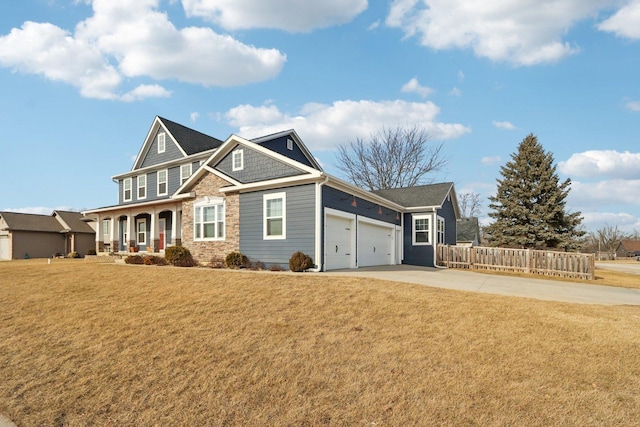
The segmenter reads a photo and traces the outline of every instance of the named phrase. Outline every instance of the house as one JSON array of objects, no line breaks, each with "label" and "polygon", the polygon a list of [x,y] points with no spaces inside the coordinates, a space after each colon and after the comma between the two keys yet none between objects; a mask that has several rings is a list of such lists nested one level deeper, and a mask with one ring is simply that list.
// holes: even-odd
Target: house
[{"label": "house", "polygon": [[457,242],[456,244],[460,246],[471,247],[480,245],[481,241],[481,235],[480,230],[479,221],[477,217],[471,217],[467,218],[462,218],[458,220],[457,225]]},{"label": "house", "polygon": [[251,259],[270,265],[288,266],[288,260],[294,252],[301,251],[313,257],[317,271],[403,263],[430,266],[435,265],[435,244],[440,243],[455,244],[458,210],[453,183],[446,183],[374,192],[367,191],[325,173],[294,130],[290,130],[250,140],[232,134],[224,142],[156,116],[131,171],[112,177],[118,184],[118,204],[86,211],[85,215],[97,221],[96,247],[99,252],[124,251],[161,252],[170,245],[184,245],[200,263],[207,263],[214,257],[223,257],[233,251],[240,251]]},{"label": "house", "polygon": [[83,220],[82,213],[54,210],[51,215],[42,215],[8,212],[0,212],[0,260],[30,258],[47,258],[57,254],[64,255],[74,251],[84,255],[95,246],[95,230]]},{"label": "house", "polygon": [[640,256],[640,240],[622,240],[618,245],[615,252],[617,258],[622,257],[627,257]]}]

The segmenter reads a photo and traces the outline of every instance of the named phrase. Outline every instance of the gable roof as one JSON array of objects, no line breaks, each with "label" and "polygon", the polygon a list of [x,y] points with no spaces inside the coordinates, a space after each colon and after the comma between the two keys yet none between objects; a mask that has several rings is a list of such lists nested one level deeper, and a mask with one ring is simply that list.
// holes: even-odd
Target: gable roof
[{"label": "gable roof", "polygon": [[191,155],[216,148],[223,144],[223,141],[187,127],[159,116],[158,117],[166,129],[173,137],[187,155]]},{"label": "gable roof", "polygon": [[640,251],[640,240],[622,240],[619,245],[623,247],[627,252],[633,252]]},{"label": "gable roof", "polygon": [[51,232],[59,233],[63,231],[62,225],[56,218],[51,215],[30,214],[13,212],[0,212],[0,217],[2,217],[7,225],[6,230],[15,231],[28,231]]},{"label": "gable roof", "polygon": [[480,232],[479,221],[477,217],[471,217],[469,218],[462,218],[457,221],[456,228],[456,237],[458,242],[480,242]]},{"label": "gable roof", "polygon": [[82,220],[83,216],[80,212],[64,211],[58,210],[54,210],[53,215],[58,221],[62,224],[64,231],[79,233],[89,233],[94,234],[94,230],[86,222]]},{"label": "gable roof", "polygon": [[[258,144],[265,145],[270,142],[280,138],[287,137],[293,140],[309,163],[312,167],[320,171],[324,170],[323,169],[302,141],[294,129],[288,129],[290,130],[283,131],[268,135],[252,139],[251,141]],[[287,155],[283,152],[280,152],[280,154]]]},{"label": "gable roof", "polygon": [[[428,207],[441,207],[450,193],[453,189],[453,182],[445,182],[441,183],[424,185],[409,187],[390,189],[386,189],[373,191],[373,193],[383,197],[407,208]],[[454,200],[454,205],[458,205]],[[455,199],[455,195],[451,196]]]}]

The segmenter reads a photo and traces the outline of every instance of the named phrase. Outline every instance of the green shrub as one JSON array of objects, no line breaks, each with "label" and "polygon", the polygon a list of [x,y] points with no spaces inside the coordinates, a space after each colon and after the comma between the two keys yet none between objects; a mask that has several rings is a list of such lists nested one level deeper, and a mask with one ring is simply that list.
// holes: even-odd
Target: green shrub
[{"label": "green shrub", "polygon": [[88,249],[87,255],[91,256],[93,255],[97,255],[96,250],[94,249],[90,249],[89,251]]},{"label": "green shrub", "polygon": [[126,264],[144,264],[143,257],[139,255],[129,255],[131,256],[127,256],[124,261],[125,261]]},{"label": "green shrub", "polygon": [[225,264],[228,268],[237,269],[247,266],[249,260],[245,255],[239,252],[231,252],[226,256],[225,260]]},{"label": "green shrub", "polygon": [[197,265],[193,258],[189,250],[182,246],[172,246],[165,249],[165,259],[169,265],[170,264],[174,266],[187,267],[191,267]]},{"label": "green shrub", "polygon": [[289,269],[294,272],[302,272],[310,268],[314,267],[313,261],[311,257],[297,250],[291,257],[289,261]]}]

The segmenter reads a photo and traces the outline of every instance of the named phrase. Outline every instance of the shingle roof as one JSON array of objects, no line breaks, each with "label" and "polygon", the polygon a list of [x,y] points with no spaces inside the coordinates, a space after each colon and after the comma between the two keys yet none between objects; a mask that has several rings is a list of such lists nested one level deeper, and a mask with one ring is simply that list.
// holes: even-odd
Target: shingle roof
[{"label": "shingle roof", "polygon": [[164,118],[158,116],[158,117],[187,155],[190,155],[209,150],[219,147],[223,142],[215,138],[202,133],[179,124]]},{"label": "shingle roof", "polygon": [[94,234],[94,230],[84,221],[82,221],[83,215],[77,212],[54,210],[54,216],[57,215],[62,221],[68,225],[69,231],[77,233],[89,233]]},{"label": "shingle roof", "polygon": [[52,232],[61,232],[63,228],[60,222],[55,217],[48,215],[30,214],[11,212],[0,212],[0,216],[4,219],[7,224],[7,228],[12,231],[29,231]]},{"label": "shingle roof", "polygon": [[633,252],[640,251],[640,240],[622,240],[620,243],[627,252]]},{"label": "shingle roof", "polygon": [[391,189],[377,190],[372,192],[391,201],[408,208],[413,207],[420,207],[441,206],[453,185],[452,181],[442,183],[432,184],[410,187]]}]

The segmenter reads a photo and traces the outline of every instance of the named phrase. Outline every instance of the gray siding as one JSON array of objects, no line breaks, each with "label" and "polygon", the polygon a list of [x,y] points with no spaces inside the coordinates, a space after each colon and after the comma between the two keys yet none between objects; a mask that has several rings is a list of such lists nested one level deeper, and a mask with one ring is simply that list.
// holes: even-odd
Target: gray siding
[{"label": "gray siding", "polygon": [[[356,203],[356,207],[352,206],[354,196],[349,194],[325,185],[323,187],[322,198],[323,208],[330,208],[381,221],[396,225],[401,225],[400,218],[396,219],[398,212],[368,201],[355,197]],[[381,213],[378,212],[380,206]]]},{"label": "gray siding", "polygon": [[[118,184],[119,188],[118,204],[124,204],[124,205],[142,202],[165,199],[169,198],[180,187],[180,166],[169,167],[167,180],[168,186],[168,195],[158,196],[157,179],[157,171],[147,172],[147,193],[145,199],[138,199],[137,186],[137,176],[132,176],[132,200],[127,202],[123,202],[123,179],[120,179]],[[192,166],[192,174],[197,168],[198,162],[194,162]]]},{"label": "gray siding", "polygon": [[[242,183],[247,183],[279,178],[300,175],[306,172],[304,172],[283,162],[274,159],[240,144],[237,146],[215,166],[216,169]],[[244,164],[242,170],[237,171],[233,171],[232,164],[232,152],[239,148],[243,150]]]},{"label": "gray siding", "polygon": [[[147,153],[143,153],[144,157],[140,167],[143,168],[178,159],[179,159],[185,156],[179,149],[176,144],[172,139],[168,132],[167,132],[162,129],[160,131],[153,135],[153,141]],[[165,131],[165,153],[158,153],[157,144],[157,133]]]},{"label": "gray siding", "polygon": [[[281,137],[259,143],[263,146],[282,155],[290,158],[297,161],[310,167],[314,167],[310,160],[306,157],[296,142],[295,139],[288,136],[281,136]],[[287,149],[287,142],[290,138],[293,142],[293,149],[291,150]]]},{"label": "gray siding", "polygon": [[[268,265],[279,264],[288,269],[288,263],[292,254],[297,251],[301,251],[313,258],[315,254],[315,184],[292,187],[240,194],[240,251],[252,260],[260,261]],[[286,239],[280,240],[263,240],[263,194],[286,192]],[[319,263],[314,258],[314,263]]]}]

